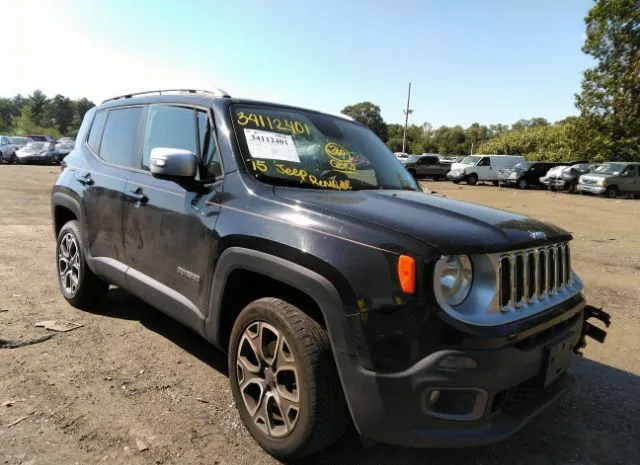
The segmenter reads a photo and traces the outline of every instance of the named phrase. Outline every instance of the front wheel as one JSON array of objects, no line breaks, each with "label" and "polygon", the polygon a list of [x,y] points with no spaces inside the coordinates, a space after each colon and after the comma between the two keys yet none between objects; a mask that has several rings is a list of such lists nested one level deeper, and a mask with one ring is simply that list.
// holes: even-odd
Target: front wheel
[{"label": "front wheel", "polygon": [[521,189],[526,189],[528,186],[528,184],[526,180],[524,179],[522,179],[518,181],[518,187]]},{"label": "front wheel", "polygon": [[618,194],[618,189],[614,186],[612,186],[607,188],[604,195],[608,198],[616,198]]},{"label": "front wheel", "polygon": [[470,174],[467,178],[467,184],[471,185],[473,186],[477,184],[478,178],[476,174]]},{"label": "front wheel", "polygon": [[85,252],[82,246],[80,231],[77,221],[73,220],[66,223],[59,232],[57,240],[56,257],[59,288],[64,298],[73,306],[79,308],[87,308],[102,298],[108,290],[108,285],[99,279],[89,268],[85,259]]},{"label": "front wheel", "polygon": [[232,329],[228,358],[231,387],[236,406],[245,425],[253,437],[267,452],[279,459],[295,459],[307,456],[327,447],[343,435],[349,419],[327,332],[316,322],[295,306],[276,298],[262,298],[251,303],[241,311]]},{"label": "front wheel", "polygon": [[571,183],[568,188],[569,193],[574,194],[578,193],[577,192],[577,184],[575,183]]}]

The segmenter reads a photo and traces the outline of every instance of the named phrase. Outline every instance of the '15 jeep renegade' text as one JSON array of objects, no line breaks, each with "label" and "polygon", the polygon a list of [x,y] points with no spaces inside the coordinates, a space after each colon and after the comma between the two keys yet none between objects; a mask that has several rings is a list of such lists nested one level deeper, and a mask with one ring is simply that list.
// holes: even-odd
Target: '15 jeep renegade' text
[{"label": "'15 jeep renegade' text", "polygon": [[400,162],[370,130],[351,119],[283,105],[232,98],[224,92],[187,90],[126,95],[106,101],[86,113],[73,150],[65,159],[51,198],[57,246],[56,256],[60,290],[71,305],[88,308],[116,284],[185,325],[227,353],[232,394],[244,424],[263,448],[278,458],[298,458],[318,451],[338,439],[351,421],[364,439],[414,447],[464,447],[496,442],[509,436],[567,391],[573,383],[568,369],[573,355],[585,346],[585,335],[603,342],[606,332],[586,321],[592,317],[609,325],[609,315],[585,303],[581,279],[571,270],[571,235],[560,228],[524,216],[426,194]]}]

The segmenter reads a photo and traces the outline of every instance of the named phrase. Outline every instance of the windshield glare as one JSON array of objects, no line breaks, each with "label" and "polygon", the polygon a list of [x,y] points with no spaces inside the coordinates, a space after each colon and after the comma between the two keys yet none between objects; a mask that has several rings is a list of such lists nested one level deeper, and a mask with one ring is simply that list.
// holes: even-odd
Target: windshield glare
[{"label": "windshield glare", "polygon": [[533,164],[534,163],[520,163],[514,166],[515,171],[516,170],[526,170],[530,168]]},{"label": "windshield glare", "polygon": [[420,190],[416,182],[395,156],[373,132],[362,126],[342,118],[300,110],[254,105],[233,105],[231,114],[236,135],[247,170],[258,179],[269,183],[319,189],[344,190],[385,189]]},{"label": "windshield glare", "polygon": [[44,147],[45,143],[41,142],[29,142],[28,144],[27,142],[26,148],[31,149],[37,150],[45,148]]},{"label": "windshield glare", "polygon": [[601,165],[594,170],[594,173],[614,175],[619,175],[627,165],[620,163],[607,163],[602,165]]},{"label": "windshield glare", "polygon": [[468,156],[466,157],[460,161],[460,163],[470,165],[474,165],[479,161],[481,157],[477,156]]}]

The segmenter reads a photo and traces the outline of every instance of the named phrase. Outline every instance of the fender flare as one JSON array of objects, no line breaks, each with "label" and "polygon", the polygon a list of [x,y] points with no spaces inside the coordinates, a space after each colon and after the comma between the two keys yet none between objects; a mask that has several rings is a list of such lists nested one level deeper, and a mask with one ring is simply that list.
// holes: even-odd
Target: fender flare
[{"label": "fender flare", "polygon": [[79,202],[68,194],[61,192],[54,192],[51,196],[51,212],[53,220],[53,227],[55,233],[55,211],[56,207],[63,207],[73,212],[76,217],[83,227],[84,225],[84,217],[82,213],[82,209]]},{"label": "fender flare", "polygon": [[221,333],[222,305],[222,298],[229,275],[235,270],[240,269],[259,273],[282,282],[306,294],[317,303],[324,318],[331,343],[334,352],[353,353],[355,352],[345,330],[347,323],[340,296],[334,285],[323,276],[294,262],[260,251],[239,247],[228,247],[220,256],[216,265],[211,286],[209,300],[209,312],[205,324],[205,332],[207,339],[217,346],[226,351],[226,347],[222,347],[223,338]]}]

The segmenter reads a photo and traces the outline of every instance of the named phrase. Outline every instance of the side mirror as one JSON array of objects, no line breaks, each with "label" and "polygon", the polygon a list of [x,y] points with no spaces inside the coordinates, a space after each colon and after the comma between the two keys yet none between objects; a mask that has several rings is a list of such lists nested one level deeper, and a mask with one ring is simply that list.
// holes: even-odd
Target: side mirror
[{"label": "side mirror", "polygon": [[193,178],[196,174],[198,166],[198,158],[194,153],[187,150],[174,148],[158,147],[151,150],[150,159],[150,170],[153,175],[160,176],[167,176],[186,177]]}]

